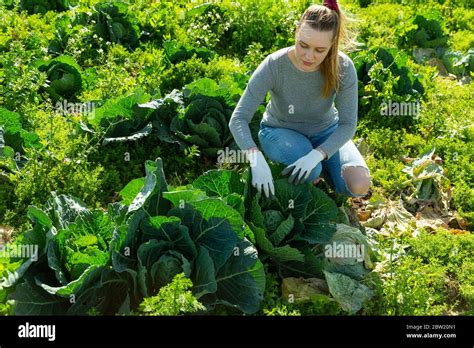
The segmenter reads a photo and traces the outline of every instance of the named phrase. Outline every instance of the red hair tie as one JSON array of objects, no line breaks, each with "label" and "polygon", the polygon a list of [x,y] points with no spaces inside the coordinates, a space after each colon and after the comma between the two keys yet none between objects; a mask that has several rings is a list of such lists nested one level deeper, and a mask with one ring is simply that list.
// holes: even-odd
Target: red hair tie
[{"label": "red hair tie", "polygon": [[331,9],[337,11],[335,12],[339,13],[339,8],[336,0],[324,0],[323,5]]}]

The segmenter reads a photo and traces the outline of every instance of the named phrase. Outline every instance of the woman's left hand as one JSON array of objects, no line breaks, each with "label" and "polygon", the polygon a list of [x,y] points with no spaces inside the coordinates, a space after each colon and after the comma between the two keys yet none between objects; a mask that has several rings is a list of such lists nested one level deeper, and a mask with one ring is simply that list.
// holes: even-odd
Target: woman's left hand
[{"label": "woman's left hand", "polygon": [[314,149],[290,165],[283,170],[281,174],[286,175],[291,172],[289,179],[290,183],[298,184],[304,182],[309,176],[312,170],[323,160],[323,156],[321,152],[315,149]]}]

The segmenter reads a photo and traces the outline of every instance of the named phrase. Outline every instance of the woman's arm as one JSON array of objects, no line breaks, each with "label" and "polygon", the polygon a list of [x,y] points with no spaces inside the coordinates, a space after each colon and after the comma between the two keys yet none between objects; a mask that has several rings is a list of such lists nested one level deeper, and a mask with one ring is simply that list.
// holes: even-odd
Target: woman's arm
[{"label": "woman's arm", "polygon": [[356,69],[351,59],[346,56],[345,61],[341,64],[342,70],[341,72],[343,75],[339,92],[336,96],[335,100],[335,104],[338,111],[339,121],[338,126],[334,132],[328,138],[324,143],[319,146],[319,149],[325,152],[328,158],[334,155],[345,143],[353,138],[355,134],[357,125],[358,103],[358,81]]},{"label": "woman's arm", "polygon": [[261,64],[257,68],[252,75],[245,90],[233,112],[229,124],[229,128],[238,146],[244,150],[256,147],[256,145],[251,135],[249,124],[255,113],[258,107],[263,101],[268,91],[274,87],[275,80],[271,65],[271,56],[267,56]]}]

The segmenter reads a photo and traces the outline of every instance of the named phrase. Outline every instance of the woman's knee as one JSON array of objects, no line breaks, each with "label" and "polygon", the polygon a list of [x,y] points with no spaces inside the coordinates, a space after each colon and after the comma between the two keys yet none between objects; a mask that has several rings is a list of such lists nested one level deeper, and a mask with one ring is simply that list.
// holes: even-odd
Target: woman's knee
[{"label": "woman's knee", "polygon": [[361,166],[347,166],[343,168],[343,177],[345,181],[350,192],[356,195],[365,195],[368,193],[372,183],[371,182],[370,174],[366,168]]}]

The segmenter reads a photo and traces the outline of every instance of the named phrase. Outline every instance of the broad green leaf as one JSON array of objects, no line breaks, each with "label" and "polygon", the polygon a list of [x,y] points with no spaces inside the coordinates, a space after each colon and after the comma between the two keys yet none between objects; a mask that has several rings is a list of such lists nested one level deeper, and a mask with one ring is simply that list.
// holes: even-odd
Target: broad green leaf
[{"label": "broad green leaf", "polygon": [[[76,296],[76,301],[68,310],[67,315],[86,315],[91,309],[102,315],[114,315],[120,311],[125,314],[129,314],[130,310],[127,306],[134,307],[138,305],[137,297],[138,289],[136,272],[132,270],[128,270],[122,273],[118,273],[108,268],[103,269],[101,273],[96,273],[87,278],[81,285],[78,290],[78,296]],[[112,292],[113,296],[109,296]]]},{"label": "broad green leaf", "polygon": [[202,200],[191,203],[202,215],[204,219],[216,218],[220,218],[228,220],[234,231],[240,238],[244,237],[245,233],[245,226],[241,216],[238,211],[234,209],[226,204],[220,199],[209,198],[209,199]]},{"label": "broad green leaf", "polygon": [[106,145],[110,143],[120,142],[135,141],[139,140],[151,134],[152,130],[152,123],[150,122],[143,128],[134,132],[131,134],[126,136],[116,137],[105,137],[102,143],[102,145]]},{"label": "broad green leaf", "polygon": [[57,279],[59,283],[66,287],[69,282],[68,276],[66,273],[65,267],[63,267],[63,263],[61,261],[61,254],[59,244],[53,239],[48,245],[47,256],[49,268],[54,271]]},{"label": "broad green leaf", "polygon": [[295,240],[303,240],[311,244],[324,244],[330,241],[330,240],[336,231],[336,224],[330,223],[316,223],[310,224],[308,223],[304,225],[305,229],[293,239]]},{"label": "broad green leaf", "polygon": [[107,206],[107,213],[110,217],[111,220],[118,226],[122,225],[125,221],[127,217],[128,206],[123,204],[120,202],[112,202],[114,203],[109,203]]},{"label": "broad green leaf", "polygon": [[40,209],[34,206],[29,206],[28,208],[27,215],[29,219],[33,222],[38,224],[48,229],[52,227],[52,223],[51,219],[47,216],[47,214]]},{"label": "broad green leaf", "polygon": [[48,201],[46,210],[50,215],[52,219],[54,226],[64,229],[70,224],[74,222],[79,216],[85,215],[89,213],[89,209],[86,208],[85,204],[78,199],[70,196],[62,195],[64,194],[58,195],[54,192],[51,192],[52,198]]},{"label": "broad green leaf", "polygon": [[210,170],[205,173],[196,179],[193,183],[193,187],[205,191],[208,196],[217,196],[223,198],[233,193],[244,194],[245,188],[245,182],[241,178],[239,174],[234,171],[228,170]]},{"label": "broad green leaf", "polygon": [[39,279],[35,278],[36,285],[40,287],[50,294],[68,298],[72,295],[76,294],[77,290],[87,277],[89,277],[91,273],[96,272],[97,269],[101,269],[101,266],[91,265],[82,273],[80,277],[72,281],[68,284],[64,286],[58,287],[53,287],[46,284]]},{"label": "broad green leaf", "polygon": [[270,241],[267,238],[263,229],[257,227],[250,224],[250,226],[255,234],[256,242],[258,246],[263,252],[279,262],[297,261],[302,262],[304,261],[304,256],[298,249],[285,245],[281,247],[274,247]]},{"label": "broad green leaf", "polygon": [[154,161],[146,161],[145,164],[146,173],[145,184],[129,206],[128,212],[129,214],[143,207],[151,216],[161,215],[166,214],[170,207],[169,202],[162,197],[162,192],[167,191],[167,185],[163,170],[163,166],[161,158],[159,158]]},{"label": "broad green leaf", "polygon": [[194,270],[192,275],[193,289],[193,293],[197,299],[204,295],[216,292],[217,288],[216,277],[214,263],[212,259],[209,254],[209,252],[204,246],[200,246],[198,250],[198,255],[195,261],[195,265]]},{"label": "broad green leaf", "polygon": [[245,313],[251,314],[256,312],[260,307],[265,289],[265,275],[263,265],[258,258],[257,250],[248,240],[243,240],[237,245],[239,253],[231,255],[225,264],[218,270],[216,280],[218,288],[216,294],[219,300],[233,304]]},{"label": "broad green leaf", "polygon": [[[275,195],[277,203],[272,203],[277,205],[280,211],[283,215],[287,216],[291,213],[295,219],[303,218],[311,212],[307,212],[307,207],[313,198],[307,186],[303,185],[294,185],[289,183],[287,179],[279,179],[274,182],[275,190]],[[262,210],[267,210],[263,204],[262,206]]]},{"label": "broad green leaf", "polygon": [[181,190],[177,191],[163,192],[163,197],[172,202],[175,207],[184,207],[184,204],[208,198],[203,191],[196,189],[192,190]]},{"label": "broad green leaf", "polygon": [[51,315],[64,315],[66,312],[69,304],[69,300],[56,296],[50,294],[46,292],[41,288],[26,281],[17,285],[15,291],[9,295],[9,299],[15,300],[14,313],[16,315],[26,316]]},{"label": "broad green leaf", "polygon": [[307,209],[304,216],[302,220],[305,224],[305,225],[309,225],[317,223],[331,222],[335,222],[337,218],[338,213],[338,209],[336,204],[326,193],[321,190],[314,187],[310,190],[311,198],[307,206]]},{"label": "broad green leaf", "polygon": [[234,96],[239,96],[242,94],[242,90],[233,81],[227,80],[222,80],[218,85],[214,80],[207,78],[203,78],[194,81],[184,87],[184,91],[183,93],[186,98],[199,95],[210,97],[223,97],[227,104],[231,106],[235,103],[233,99]]},{"label": "broad green leaf", "polygon": [[184,225],[189,228],[189,233],[192,239],[197,245],[205,247],[208,251],[215,264],[217,270],[227,259],[234,249],[239,239],[232,227],[226,219],[216,217],[212,217],[206,220],[199,210],[188,207],[183,209],[177,208],[170,210],[169,214],[179,217]]},{"label": "broad green leaf", "polygon": [[138,104],[142,104],[148,102],[151,97],[142,89],[140,88],[127,95],[107,100],[105,104],[99,108],[95,109],[93,113],[89,114],[88,119],[89,122],[94,125],[101,125],[102,127],[106,127],[117,121],[115,120],[132,119],[134,111],[139,111],[145,113],[150,113],[151,110],[138,107]]},{"label": "broad green leaf", "polygon": [[293,216],[290,214],[287,219],[282,222],[281,223],[272,235],[271,234],[268,238],[273,245],[278,245],[282,242],[285,237],[289,235],[292,230],[294,226],[294,221],[295,223]]},{"label": "broad green leaf", "polygon": [[264,210],[262,213],[265,225],[265,228],[267,232],[274,232],[281,224],[285,219],[285,217],[280,211],[271,209],[267,209],[269,210]]},{"label": "broad green leaf", "polygon": [[142,235],[139,229],[141,222],[146,218],[146,214],[143,209],[139,209],[128,218],[125,225],[121,225],[115,232],[111,243],[112,261],[113,269],[118,272],[123,272],[128,269],[135,269],[136,259],[136,254],[142,240]]},{"label": "broad green leaf", "polygon": [[33,229],[23,233],[16,238],[15,243],[23,245],[34,246],[38,248],[38,253],[37,258],[41,257],[46,251],[46,246],[52,235],[50,233],[53,227],[51,219],[41,210],[33,206],[29,206],[28,209],[27,215],[34,224]]},{"label": "broad green leaf", "polygon": [[235,193],[230,193],[225,199],[226,204],[228,205],[237,211],[238,211],[242,218],[244,218],[245,214],[245,209],[244,202],[241,196]]},{"label": "broad green leaf", "polygon": [[33,262],[31,258],[30,258],[20,265],[17,269],[12,272],[12,271],[7,270],[5,275],[4,276],[0,285],[1,287],[6,288],[12,287],[14,285],[20,280],[32,264]]},{"label": "broad green leaf", "polygon": [[152,239],[156,239],[158,241],[164,241],[168,243],[172,249],[180,252],[190,259],[194,259],[197,255],[197,251],[195,245],[188,232],[188,227],[181,225],[181,221],[178,217],[172,216],[168,217],[162,216],[156,216],[143,221],[142,220],[141,228],[144,234],[143,239],[144,241]]},{"label": "broad green leaf", "polygon": [[259,228],[265,229],[265,221],[264,217],[262,213],[261,207],[259,203],[259,199],[260,195],[258,192],[257,195],[253,197],[252,201],[251,202],[251,207],[247,211],[249,215],[249,219],[251,223],[255,226]]},{"label": "broad green leaf", "polygon": [[227,219],[238,236],[243,237],[245,232],[245,226],[242,217],[238,211],[228,205],[220,198],[209,198],[201,199],[203,193],[199,191],[195,192],[186,190],[182,191],[167,192],[163,194],[164,197],[172,202],[175,207],[183,207],[183,203],[189,203],[198,211],[199,211],[204,219],[208,219],[212,217]]}]

